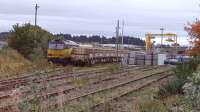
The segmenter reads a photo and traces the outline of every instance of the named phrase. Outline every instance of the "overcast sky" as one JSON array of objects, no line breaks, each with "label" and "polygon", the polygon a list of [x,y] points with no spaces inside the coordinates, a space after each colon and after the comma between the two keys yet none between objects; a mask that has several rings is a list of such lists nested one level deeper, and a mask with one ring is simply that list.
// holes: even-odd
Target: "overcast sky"
[{"label": "overcast sky", "polygon": [[[160,27],[164,27],[166,32],[170,32],[177,33],[183,43],[186,43],[187,34],[184,30],[184,26],[187,22],[191,22],[198,18],[200,14],[199,0],[38,0],[37,2],[40,7],[38,13],[38,24],[47,30],[53,33],[58,33],[83,34],[90,35],[95,34],[102,35],[111,36],[115,35],[115,28],[117,19],[124,20],[125,22],[125,35],[136,36],[143,37],[146,32],[160,32]],[[12,27],[13,24],[30,22],[34,25],[34,5],[36,2],[36,0],[0,0],[0,32],[5,31],[9,31]]]}]

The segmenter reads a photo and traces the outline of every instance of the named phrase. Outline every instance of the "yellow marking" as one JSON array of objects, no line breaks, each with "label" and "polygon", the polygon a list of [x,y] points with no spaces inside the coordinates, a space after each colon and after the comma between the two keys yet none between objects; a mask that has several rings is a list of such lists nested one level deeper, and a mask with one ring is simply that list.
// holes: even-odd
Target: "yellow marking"
[{"label": "yellow marking", "polygon": [[66,58],[70,58],[71,57],[72,49],[73,48],[68,48],[70,49],[56,50],[48,49],[48,56],[47,54],[48,58],[63,58],[61,59]]}]

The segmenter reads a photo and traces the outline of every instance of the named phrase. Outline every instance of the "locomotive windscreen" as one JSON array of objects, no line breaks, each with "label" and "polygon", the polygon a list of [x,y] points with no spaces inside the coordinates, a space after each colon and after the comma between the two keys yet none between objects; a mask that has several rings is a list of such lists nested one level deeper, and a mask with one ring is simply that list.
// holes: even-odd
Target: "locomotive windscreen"
[{"label": "locomotive windscreen", "polygon": [[61,41],[51,41],[50,43],[49,41],[49,45],[48,48],[51,49],[56,50],[60,50],[64,49],[65,46],[63,42]]}]

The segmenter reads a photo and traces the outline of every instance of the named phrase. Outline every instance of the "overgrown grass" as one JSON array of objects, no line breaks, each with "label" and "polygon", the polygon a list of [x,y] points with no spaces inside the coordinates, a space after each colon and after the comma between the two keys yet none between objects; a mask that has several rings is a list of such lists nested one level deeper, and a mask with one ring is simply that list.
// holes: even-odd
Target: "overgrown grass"
[{"label": "overgrown grass", "polygon": [[25,58],[15,50],[9,48],[5,48],[1,50],[0,51],[0,79],[14,76],[18,76],[24,74],[33,73],[37,71],[42,71],[46,70],[50,68],[55,68],[55,66],[54,65],[47,62],[48,61],[44,59],[39,61],[32,62],[28,60]]},{"label": "overgrown grass", "polygon": [[[19,105],[17,105],[19,110],[21,111],[19,112],[49,112],[48,107],[50,107],[51,102],[57,102],[57,99],[50,97],[45,97],[48,98],[44,100],[44,99],[38,97],[41,95],[45,95],[41,93],[43,92],[42,91],[52,88],[50,84],[46,83],[41,85],[34,83],[29,83],[30,85],[30,93],[28,93],[33,95],[33,98],[31,100],[25,95],[22,100],[17,104]],[[20,88],[23,92],[24,87]]]},{"label": "overgrown grass", "polygon": [[0,77],[4,74],[9,73],[13,73],[17,74],[17,73],[22,71],[22,69],[26,67],[31,65],[32,64],[31,62],[27,60],[21,55],[16,51],[8,48],[6,48],[0,51]]},{"label": "overgrown grass", "polygon": [[143,101],[139,103],[137,107],[139,112],[168,112],[168,110],[167,109],[161,101],[154,100],[151,100],[147,101]]},{"label": "overgrown grass", "polygon": [[192,76],[192,72],[193,73],[197,70],[198,66],[200,63],[200,59],[199,58],[195,58],[190,60],[187,62],[181,63],[177,65],[175,71],[174,69],[175,74],[178,79],[186,80],[187,78]]},{"label": "overgrown grass", "polygon": [[111,74],[112,73],[113,75],[113,73],[117,73],[119,71],[120,67],[120,65],[118,64],[112,64],[114,65],[109,65],[108,68]]},{"label": "overgrown grass", "polygon": [[77,85],[75,86],[80,86],[84,85],[88,83],[90,79],[88,78],[79,78],[75,77],[67,80],[73,83],[71,84]]}]

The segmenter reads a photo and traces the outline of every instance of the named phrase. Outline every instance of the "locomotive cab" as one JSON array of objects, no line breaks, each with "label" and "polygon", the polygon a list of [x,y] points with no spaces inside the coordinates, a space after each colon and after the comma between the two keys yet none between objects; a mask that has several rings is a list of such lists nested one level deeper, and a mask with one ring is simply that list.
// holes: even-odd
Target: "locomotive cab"
[{"label": "locomotive cab", "polygon": [[75,45],[70,44],[70,41],[58,40],[53,40],[49,42],[48,48],[48,52],[47,57],[48,57],[48,61],[50,61],[54,63],[62,63],[67,61],[65,60],[70,60],[72,51],[73,49],[73,47],[78,47],[78,45],[73,44]]}]

